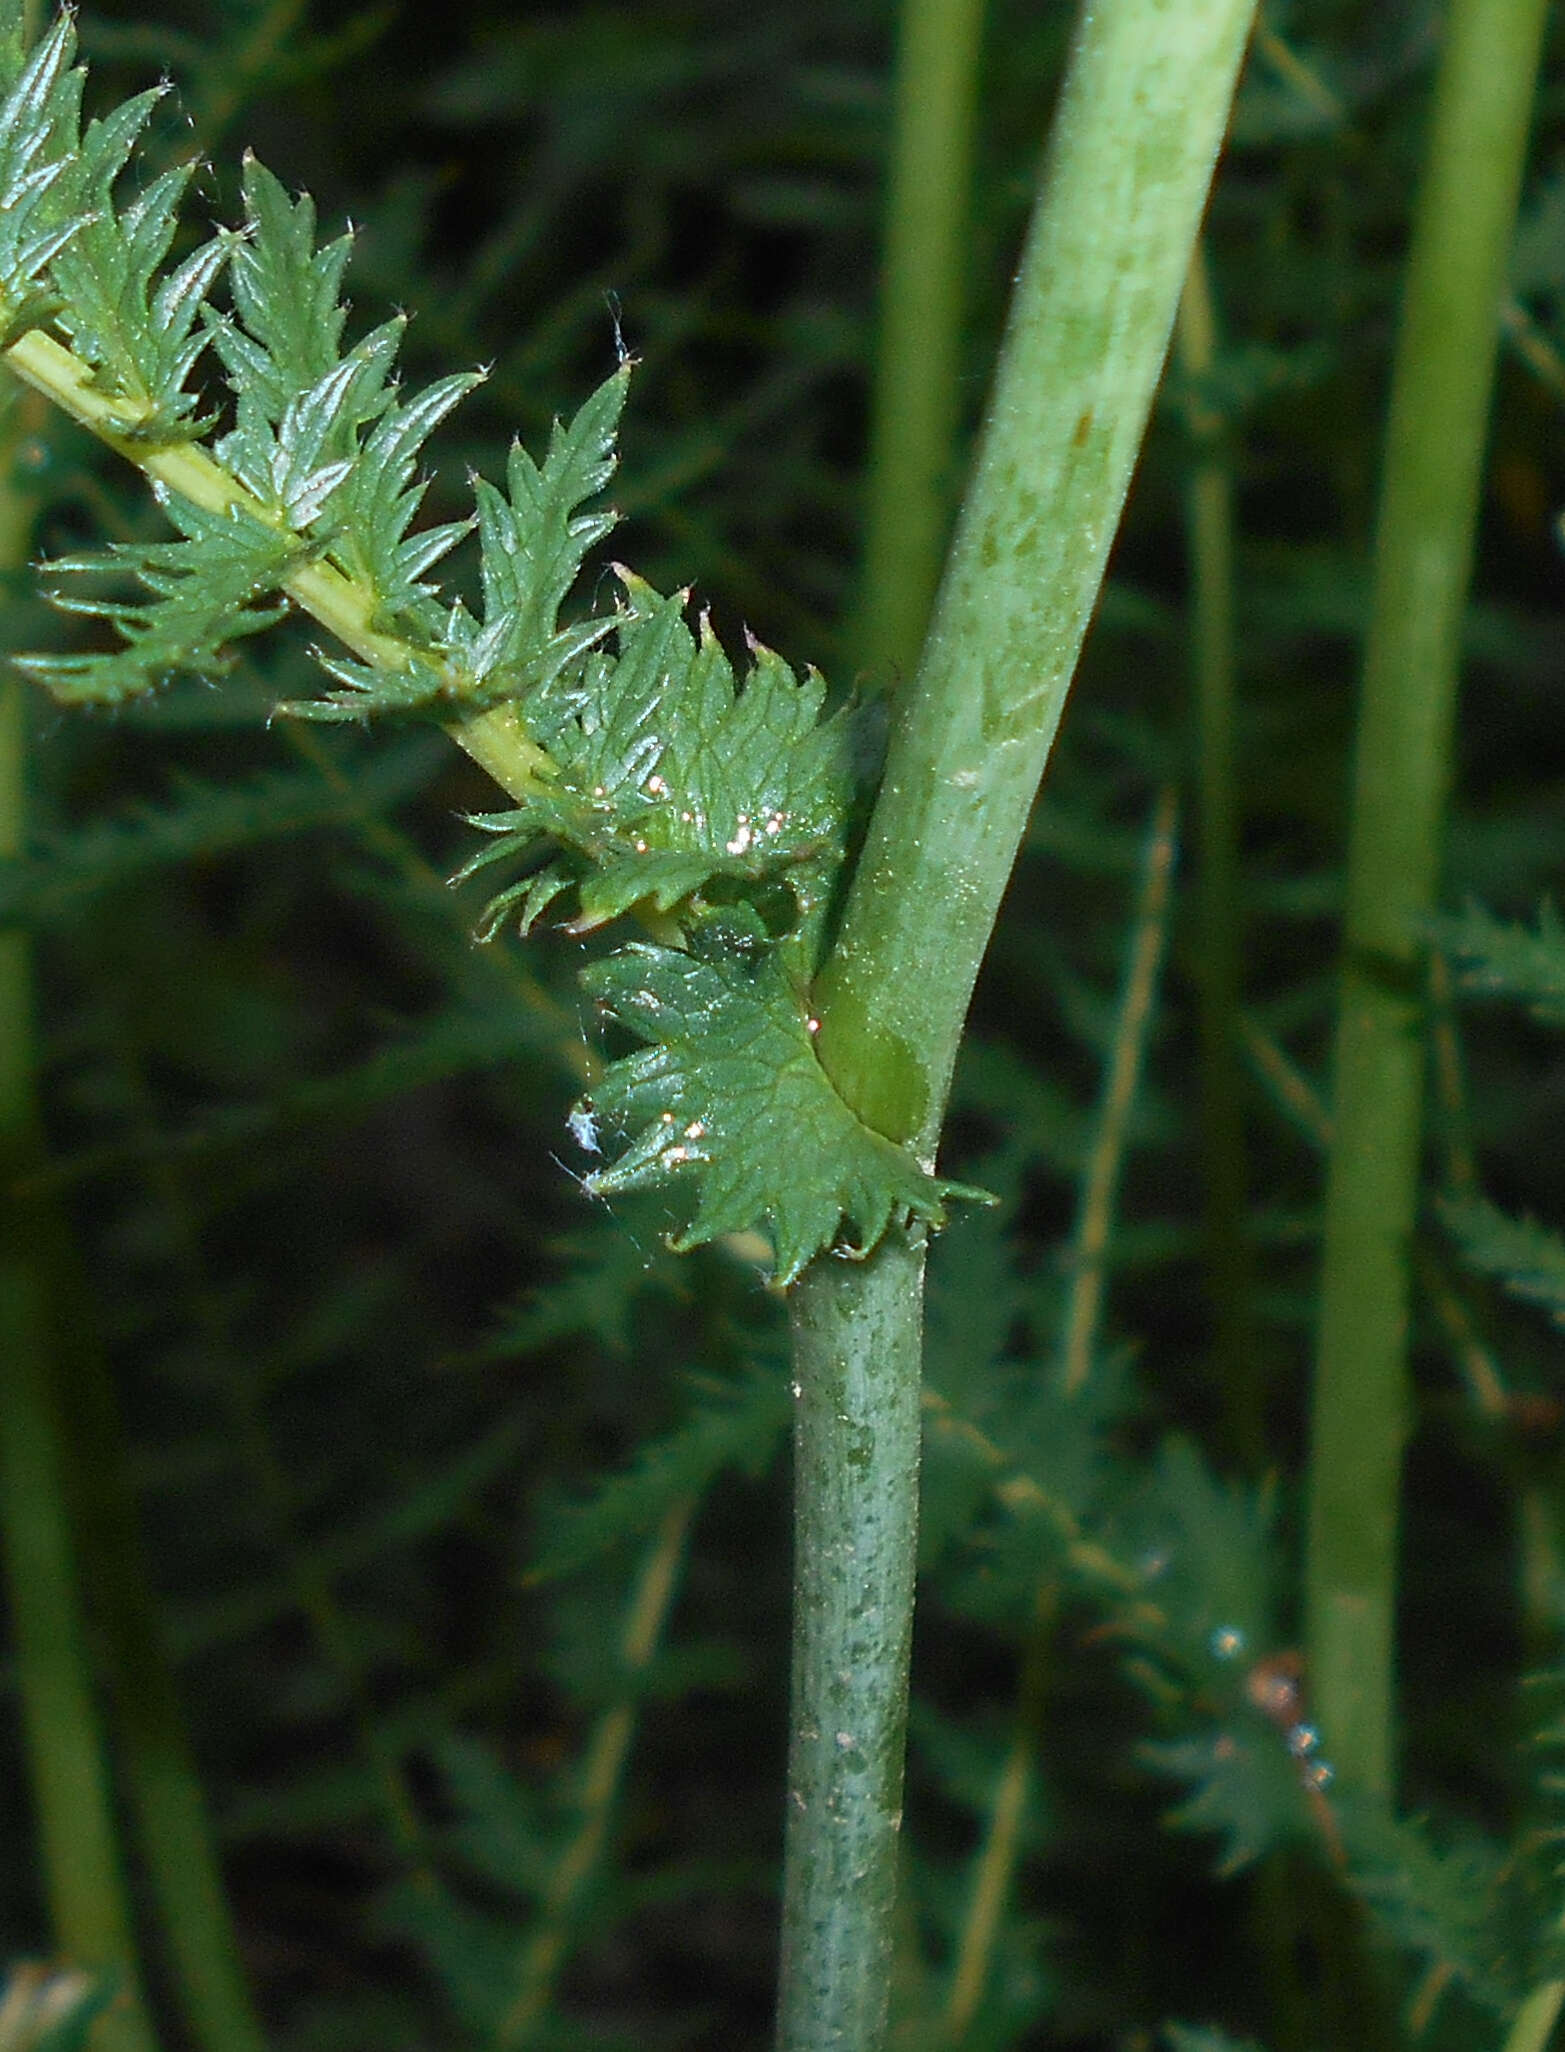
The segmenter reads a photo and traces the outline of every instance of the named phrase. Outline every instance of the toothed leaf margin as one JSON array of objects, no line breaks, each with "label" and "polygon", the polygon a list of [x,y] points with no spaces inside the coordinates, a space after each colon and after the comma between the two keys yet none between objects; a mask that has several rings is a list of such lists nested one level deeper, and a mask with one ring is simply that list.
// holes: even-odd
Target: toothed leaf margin
[{"label": "toothed leaf margin", "polygon": [[790,1284],[814,1256],[830,1248],[859,1259],[873,1250],[894,1220],[916,1218],[939,1229],[950,1197],[992,1201],[987,1193],[929,1175],[907,1151],[863,1124],[836,1091],[816,1056],[810,1020],[775,951],[753,968],[737,958],[700,959],[653,945],[635,944],[583,972],[584,987],[612,1015],[647,1044],[640,1051],[610,1064],[590,1099],[573,1116],[593,1117],[634,1136],[618,1159],[586,1180],[589,1191],[603,1196],[689,1178],[699,1193],[691,1221],[669,1244],[682,1252],[726,1234],[765,1225],[774,1246],[774,1282]]}]

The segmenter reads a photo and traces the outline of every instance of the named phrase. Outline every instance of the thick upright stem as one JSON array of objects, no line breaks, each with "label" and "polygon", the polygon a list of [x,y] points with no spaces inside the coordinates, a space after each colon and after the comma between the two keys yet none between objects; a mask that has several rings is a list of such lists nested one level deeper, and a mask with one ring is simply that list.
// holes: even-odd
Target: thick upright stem
[{"label": "thick upright stem", "polygon": [[[1003,350],[991,412],[921,664],[896,706],[886,773],[836,949],[817,990],[822,1057],[844,1094],[868,1121],[932,1160],[971,989],[1056,728],[1138,450],[1222,134],[1254,0],[1099,0],[1083,10]],[[876,2052],[884,2037],[914,1547],[913,1466],[920,1369],[922,1250],[894,1236],[862,1269],[819,1260],[794,1288],[793,1323],[801,1441],[797,1480],[798,1608],[780,2042],[787,2052]],[[873,1562],[873,1586],[854,1581]]]},{"label": "thick upright stem", "polygon": [[1313,1699],[1340,1775],[1369,1790],[1389,1794],[1393,1776],[1393,1636],[1400,1465],[1406,1422],[1409,1262],[1420,1153],[1423,1047],[1418,960],[1422,925],[1435,900],[1460,647],[1501,303],[1545,14],[1544,0],[1453,0],[1446,27],[1395,363],[1355,769],[1344,962],[1335,1059],[1335,1130],[1326,1201],[1324,1267],[1309,1484],[1307,1622]]},{"label": "thick upright stem", "polygon": [[935,596],[954,498],[960,360],[973,131],[984,0],[903,0],[894,104],[873,415],[871,427],[863,593],[854,653],[875,674],[900,679],[913,674]]},{"label": "thick upright stem", "polygon": [[892,1237],[866,1265],[819,1264],[791,1299],[795,1388],[795,1609],[779,2045],[783,2052],[855,2052],[881,2044],[887,2020],[901,1805],[917,1518],[923,1247]]},{"label": "thick upright stem", "polygon": [[1054,735],[1128,487],[1224,126],[1254,0],[1106,0],[1084,9],[1045,167],[1043,189],[1020,270],[989,416],[920,669],[897,709],[882,787],[837,947],[819,990],[821,1056],[848,1100],[877,1128],[929,1154],[936,1139],[970,993]]}]

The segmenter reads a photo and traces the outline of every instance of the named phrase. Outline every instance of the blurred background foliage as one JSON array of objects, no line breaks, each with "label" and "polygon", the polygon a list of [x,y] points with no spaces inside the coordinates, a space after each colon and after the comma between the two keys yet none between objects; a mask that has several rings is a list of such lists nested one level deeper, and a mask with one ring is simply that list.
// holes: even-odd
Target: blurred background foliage
[{"label": "blurred background foliage", "polygon": [[[1479,1208],[1565,1219],[1565,1067],[1546,1019],[1462,998],[1461,963],[1494,963],[1495,929],[1453,928],[1435,1068],[1430,1178],[1469,1205],[1429,1211],[1405,1545],[1405,1808],[1435,1815],[1434,1840],[1367,1853],[1294,1746],[1295,1567],[1346,776],[1390,342],[1439,10],[1424,0],[1278,0],[1249,63],[1206,237],[1221,343],[1209,369],[1171,367],[1063,736],[977,999],[945,1160],[1003,1202],[953,1228],[933,1261],[926,1530],[909,1800],[909,1909],[896,1994],[905,2044],[1145,2046],[1170,2017],[1290,2047],[1384,2043],[1411,2018],[1429,2044],[1499,2043],[1506,1948],[1455,1928],[1494,1875],[1469,1842],[1517,1840],[1547,1805],[1525,1734],[1555,1711],[1516,1677],[1558,1661],[1561,1589],[1519,1582],[1517,1521],[1553,1521],[1561,1474],[1560,1301],[1504,1291],[1524,1260]],[[153,1586],[222,1853],[241,1951],[271,2043],[292,2052],[476,2046],[759,2047],[769,2035],[788,1659],[787,1395],[779,1310],[743,1244],[674,1260],[661,1204],[591,1205],[565,1116],[599,1045],[564,936],[472,944],[480,896],[446,889],[486,784],[442,739],[264,726],[266,708],[307,688],[304,642],[270,636],[224,682],[89,719],[33,704],[35,843],[0,873],[0,916],[37,932],[49,1166],[81,1255],[71,1306],[112,1363]],[[496,474],[513,431],[534,447],[628,347],[638,359],[615,498],[628,518],[613,554],[850,684],[894,10],[889,0],[412,6],[99,2],[80,26],[103,98],[168,73],[160,147],[210,157],[194,212],[232,219],[243,147],[360,231],[350,289],[364,323],[407,307],[409,378],[492,367],[445,434],[428,517],[451,517],[465,465]],[[1565,436],[1565,33],[1555,21],[1515,271],[1474,594],[1446,902],[1531,922],[1565,861],[1565,655],[1557,629]],[[1156,794],[1194,786],[1185,504],[1202,419],[1236,485],[1249,1299],[1242,1376],[1217,1369],[1202,1215],[1190,833],[1163,901],[1171,823]],[[976,424],[1073,9],[994,0],[986,24],[961,398]],[[63,424],[26,420],[15,459],[43,552],[152,521],[133,480]],[[12,1669],[0,1668],[0,1943],[11,1958],[49,1956]],[[154,2006],[172,2047],[189,2042],[136,1857]],[[12,647],[63,634],[24,576],[9,591]],[[1100,1096],[1116,1051],[1144,1063],[1128,1117]],[[1374,1952],[1358,1905],[1380,1872],[1383,1925],[1402,1950]]]}]

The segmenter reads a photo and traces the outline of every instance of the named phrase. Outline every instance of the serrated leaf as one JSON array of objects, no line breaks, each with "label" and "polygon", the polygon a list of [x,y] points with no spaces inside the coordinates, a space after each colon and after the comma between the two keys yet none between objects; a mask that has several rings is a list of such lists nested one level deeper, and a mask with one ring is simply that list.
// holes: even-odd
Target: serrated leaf
[{"label": "serrated leaf", "polygon": [[387,617],[412,617],[433,633],[444,621],[444,608],[432,604],[433,592],[419,581],[423,572],[471,529],[471,521],[450,524],[408,538],[407,530],[424,496],[424,483],[413,483],[414,466],[427,437],[484,377],[477,371],[454,374],[436,381],[407,401],[393,403],[365,437],[332,512],[344,531],[334,550],[347,573],[370,586]]},{"label": "serrated leaf", "polygon": [[23,62],[19,38],[5,47],[7,94],[0,108],[0,344],[8,346],[28,327],[46,316],[57,302],[47,280],[48,267],[84,225],[78,214],[60,202],[62,183],[68,183],[77,143],[84,72],[70,67],[76,43],[70,15],[62,14]]},{"label": "serrated leaf", "polygon": [[348,233],[318,251],[315,247],[316,213],[308,194],[292,200],[279,180],[251,154],[246,154],[241,176],[247,228],[246,241],[235,251],[230,274],[235,310],[254,348],[235,366],[271,419],[278,419],[291,397],[313,385],[337,363],[346,310],[337,297],[353,241]]},{"label": "serrated leaf", "polygon": [[671,1244],[680,1252],[723,1235],[765,1225],[773,1241],[776,1282],[790,1284],[813,1256],[831,1247],[860,1257],[872,1250],[895,1219],[917,1217],[936,1228],[944,1224],[946,1199],[987,1194],[929,1175],[907,1151],[863,1124],[837,1093],[816,1057],[809,1021],[774,950],[753,969],[738,959],[703,960],[651,945],[634,945],[585,971],[585,988],[647,1045],[642,1051],[610,1064],[594,1092],[592,1108],[608,1123],[635,1136],[617,1161],[587,1179],[588,1189],[600,1195],[684,1180],[695,1182],[698,1200],[690,1222]]},{"label": "serrated leaf", "polygon": [[414,656],[403,669],[394,671],[332,654],[318,647],[314,651],[317,663],[346,688],[317,700],[281,701],[276,709],[279,714],[308,721],[335,723],[363,720],[374,714],[406,714],[424,711],[447,695],[448,677],[435,663]]},{"label": "serrated leaf", "polygon": [[[622,570],[628,603],[618,616],[618,652],[590,654],[571,689],[538,689],[523,702],[528,728],[558,767],[557,778],[530,791],[514,811],[474,817],[473,823],[503,839],[470,860],[458,880],[498,860],[528,860],[551,841],[562,850],[578,884],[572,931],[590,931],[642,902],[668,914],[722,881],[733,896],[768,881],[786,880],[792,895],[782,927],[807,931],[822,912],[841,854],[854,778],[854,715],[849,707],[822,721],[825,682],[813,670],[800,677],[768,649],[752,643],[753,665],[742,687],[706,619],[695,637],[684,622],[684,594],[664,598]],[[493,930],[498,900],[484,922]]]},{"label": "serrated leaf", "polygon": [[[125,645],[108,653],[33,654],[12,659],[64,703],[112,703],[153,688],[177,672],[211,675],[226,667],[232,642],[272,625],[286,609],[285,602],[270,598],[302,552],[298,539],[232,507],[226,514],[210,513],[155,485],[155,494],[182,537],[179,541],[112,545],[107,550],[54,560],[47,567],[54,576],[110,585],[108,596],[67,586],[50,594],[61,609],[111,621]],[[130,579],[154,593],[150,600],[115,597]]]},{"label": "serrated leaf", "polygon": [[528,664],[555,633],[558,610],[576,579],[588,551],[612,529],[618,516],[607,510],[582,512],[583,505],[605,489],[616,466],[616,433],[628,390],[628,362],[600,385],[567,425],[555,420],[547,456],[540,468],[518,440],[511,445],[505,496],[482,479],[475,482],[481,554],[483,664],[477,675]]},{"label": "serrated leaf", "polygon": [[206,293],[229,254],[232,237],[220,232],[159,283],[158,272],[173,243],[181,200],[195,166],[175,166],[154,179],[121,210],[115,207],[113,188],[162,90],[154,89],[129,100],[88,127],[66,185],[70,206],[88,217],[54,260],[53,271],[62,301],[56,316],[77,354],[95,370],[97,383],[127,400],[127,432],[162,440],[198,432],[195,397],[183,387],[208,337],[197,321]]},{"label": "serrated leaf", "polygon": [[[314,246],[316,216],[308,196],[293,201],[273,175],[252,156],[243,170],[247,236],[233,258],[234,316],[208,318],[212,339],[236,395],[236,423],[217,445],[218,456],[278,517],[310,537],[369,594],[379,623],[420,640],[438,640],[449,616],[421,577],[469,528],[469,522],[446,523],[428,534],[407,535],[425,490],[413,474],[427,437],[483,376],[474,370],[441,378],[404,401],[392,376],[405,318],[388,320],[339,356],[346,313],[337,296],[352,240],[346,235],[319,251]],[[407,709],[451,693],[454,669],[438,660],[405,671],[388,696],[360,666],[336,673],[347,688],[309,717],[359,718],[370,709]]]},{"label": "serrated leaf", "polygon": [[1165,1820],[1177,1829],[1214,1834],[1223,1841],[1216,1872],[1225,1877],[1239,1873],[1280,1843],[1309,1837],[1314,1832],[1297,1766],[1281,1738],[1255,1720],[1175,1741],[1143,1743],[1137,1750],[1142,1762],[1160,1775],[1189,1784],[1191,1793]]},{"label": "serrated leaf", "polygon": [[[556,699],[568,707],[574,700],[559,689],[560,679],[613,630],[613,620],[585,620],[560,628],[556,616],[591,547],[611,529],[618,517],[608,510],[582,511],[583,502],[601,492],[615,469],[615,434],[628,382],[629,364],[625,364],[594,393],[567,425],[556,420],[546,461],[540,468],[517,442],[508,463],[508,496],[483,479],[474,479],[482,590],[481,618],[459,602],[446,614],[439,637],[449,677],[448,694],[470,711],[518,700],[527,718]],[[409,464],[399,457],[400,470],[393,480],[399,507],[411,512],[420,490],[406,491]],[[373,567],[374,578],[386,582],[397,575],[407,545],[399,543],[391,558]],[[428,602],[416,587],[408,594],[416,617],[425,621]],[[477,864],[494,858],[490,850]]]},{"label": "serrated leaf", "polygon": [[1464,990],[1500,997],[1508,997],[1526,1004],[1535,1016],[1548,1023],[1565,1025],[1565,927],[1552,904],[1541,905],[1536,932],[1522,924],[1499,920],[1476,903],[1467,905],[1460,916],[1439,921],[1435,929],[1438,942],[1463,963],[1460,980]]},{"label": "serrated leaf", "polygon": [[1511,1294],[1542,1307],[1556,1325],[1565,1326],[1565,1240],[1556,1232],[1532,1220],[1511,1217],[1484,1198],[1452,1199],[1443,1200],[1439,1209],[1446,1225],[1460,1243],[1464,1259],[1477,1270],[1497,1277]]}]

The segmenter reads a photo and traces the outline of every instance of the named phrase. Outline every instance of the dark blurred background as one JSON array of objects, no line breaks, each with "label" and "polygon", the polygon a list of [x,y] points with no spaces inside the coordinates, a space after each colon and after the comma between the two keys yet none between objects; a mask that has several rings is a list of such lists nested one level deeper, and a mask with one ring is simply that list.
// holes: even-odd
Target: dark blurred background
[{"label": "dark blurred background", "polygon": [[[789,1572],[780,1317],[754,1266],[727,1248],[675,1261],[660,1199],[609,1214],[583,1197],[565,1119],[599,1030],[573,985],[580,947],[557,935],[473,945],[480,894],[446,889],[493,789],[439,736],[264,725],[268,706],[315,689],[303,632],[252,642],[221,692],[188,685],[114,718],[35,710],[38,855],[15,888],[40,934],[48,1128],[88,1279],[81,1305],[114,1363],[151,1559],[255,1987],[276,2043],[297,2052],[491,2043],[597,1716],[624,1699],[641,1711],[623,1795],[537,2044],[726,2048],[768,2040],[781,1805]],[[80,24],[99,102],[168,74],[156,149],[207,157],[190,214],[232,219],[245,148],[358,235],[348,291],[364,326],[405,307],[411,381],[482,363],[491,375],[437,440],[429,518],[460,515],[469,466],[496,476],[513,432],[535,449],[628,348],[638,359],[614,498],[627,517],[610,550],[665,589],[690,583],[732,647],[745,629],[849,687],[895,13],[888,0],[517,7],[94,5]],[[1238,495],[1246,1016],[1307,1082],[1323,1086],[1353,697],[1392,324],[1438,11],[1303,0],[1264,13],[1323,93],[1252,57],[1208,229],[1223,348],[1202,390],[1169,373],[1077,691],[978,997],[947,1159],[1005,1196],[1009,1253],[966,1224],[950,1236],[943,1370],[984,1410],[980,1337],[1009,1383],[1052,1353],[1085,1138],[1108,1044],[1146,818],[1160,782],[1191,783],[1184,517],[1192,398],[1221,412]],[[1161,1830],[1169,1792],[1135,1756],[1149,1714],[1089,1617],[1071,1618],[1045,1691],[1045,1776],[977,2045],[1134,2045],[1170,2013],[1273,2034],[1286,2006],[1256,1981],[1256,1902],[1313,1886],[1280,1854],[1263,1881],[1210,1882],[1211,1842]],[[1115,1239],[1104,1366],[1123,1388],[1109,1444],[1126,1471],[1171,1428],[1197,1435],[1222,1471],[1275,1477],[1280,1524],[1279,1640],[1296,1628],[1287,1588],[1313,1301],[1320,1161],[1274,1072],[1247,1072],[1262,1458],[1235,1452],[1203,1271],[1187,835],[1169,962]],[[1513,349],[1502,364],[1469,652],[1448,894],[1530,916],[1565,857],[1560,395]],[[1507,1483],[1428,1331],[1408,1542],[1409,1796],[1494,1825],[1511,1816],[1516,1663]],[[1009,1732],[1021,1642],[979,1514],[935,1501],[911,1784],[910,1999],[950,1957],[979,1799]],[[1073,9],[996,0],[986,30],[962,382],[966,432],[977,425]],[[1511,1207],[1564,1216],[1565,1065],[1529,1022],[1467,1017],[1468,1116],[1488,1187]],[[1565,279],[1565,79],[1557,35],[1539,120],[1516,304],[1551,345]],[[131,479],[65,429],[30,454],[48,496],[40,549],[152,530]],[[0,1945],[47,1952],[12,1689],[0,1766]],[[700,1500],[661,1650],[632,1686],[616,1651],[632,1583],[669,1504]],[[1485,1309],[1518,1388],[1557,1390],[1558,1337],[1523,1312]],[[693,1453],[681,1425],[734,1399],[742,1424],[727,1455]],[[12,645],[61,639],[62,622],[19,593]]]}]

